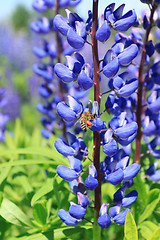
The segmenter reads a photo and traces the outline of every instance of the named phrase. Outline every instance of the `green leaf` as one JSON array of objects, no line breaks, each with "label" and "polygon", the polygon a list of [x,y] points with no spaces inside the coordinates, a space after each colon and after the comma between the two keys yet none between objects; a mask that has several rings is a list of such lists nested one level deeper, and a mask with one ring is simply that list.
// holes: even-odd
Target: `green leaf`
[{"label": "green leaf", "polygon": [[141,230],[140,231],[141,235],[146,239],[149,240],[154,232],[157,230],[158,226],[153,223],[150,221],[146,221],[144,222],[137,227]]},{"label": "green leaf", "polygon": [[62,164],[68,165],[69,167],[69,164],[67,160],[67,158],[65,158],[54,149],[51,150],[51,149],[35,147],[36,148],[18,148],[3,150],[0,151],[0,156],[7,156],[9,157],[13,155],[14,154],[28,154],[42,156],[47,157],[54,160],[56,163],[57,161],[57,165]]},{"label": "green leaf", "polygon": [[18,146],[19,144],[20,139],[21,141],[22,132],[20,119],[16,119],[14,131],[14,140],[15,146]]},{"label": "green leaf", "polygon": [[134,183],[135,189],[138,193],[138,197],[136,202],[140,203],[141,206],[146,206],[147,204],[147,194],[146,187],[144,182],[141,178],[140,173],[134,178]]},{"label": "green leaf", "polygon": [[129,212],[131,211],[128,211],[125,222],[124,229],[124,235],[126,240],[138,240],[138,234],[136,224],[134,220],[133,215]]},{"label": "green leaf", "polygon": [[36,203],[34,206],[33,211],[33,215],[36,221],[42,225],[45,225],[46,223],[47,217],[47,213],[46,204],[43,202],[38,202],[40,203]]},{"label": "green leaf", "polygon": [[1,168],[3,168],[17,166],[27,165],[38,164],[47,164],[56,165],[54,161],[52,160],[40,159],[36,160],[38,159],[34,160],[36,159],[27,159],[23,160],[19,160],[11,162],[12,161],[3,163],[0,165]]},{"label": "green leaf", "polygon": [[148,194],[148,203],[150,203],[156,199],[158,199],[160,194],[160,190],[155,188],[156,189],[152,189]]},{"label": "green leaf", "polygon": [[18,208],[20,207],[17,207],[14,203],[9,200],[5,198],[4,198],[1,205],[0,210],[0,215],[7,221],[13,224],[21,226],[24,224],[27,226],[32,226],[32,224],[29,218],[23,213],[21,209]]},{"label": "green leaf", "polygon": [[159,240],[160,238],[160,226],[153,234],[150,239],[151,240]]},{"label": "green leaf", "polygon": [[[9,167],[6,168],[2,170],[4,171],[1,171],[0,176],[0,189],[2,189],[5,182],[9,174],[11,168]],[[3,164],[0,164],[0,168],[1,166]]]},{"label": "green leaf", "polygon": [[66,226],[58,229],[54,229],[53,231],[46,232],[44,233],[38,233],[30,235],[31,236],[18,237],[10,239],[11,240],[56,240],[60,239],[60,240],[64,238],[65,239],[69,239],[69,237],[80,232],[83,234],[87,229],[87,231],[91,229],[92,229],[92,225],[85,225],[82,227],[76,226],[72,227],[68,227]]},{"label": "green leaf", "polygon": [[159,201],[159,196],[158,199],[156,199],[149,204],[147,206],[144,211],[140,216],[139,219],[139,223],[143,222],[143,221],[149,217],[153,212],[157,205]]},{"label": "green leaf", "polygon": [[53,190],[53,180],[55,180],[52,178],[47,179],[47,181],[44,186],[43,186],[36,192],[32,198],[31,202],[31,206],[33,206],[37,200],[41,199],[40,198]]}]

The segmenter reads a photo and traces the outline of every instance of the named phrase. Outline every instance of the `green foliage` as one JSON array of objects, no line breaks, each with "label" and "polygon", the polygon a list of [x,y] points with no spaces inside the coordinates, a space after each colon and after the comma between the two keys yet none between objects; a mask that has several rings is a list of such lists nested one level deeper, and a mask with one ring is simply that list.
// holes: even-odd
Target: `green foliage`
[{"label": "green foliage", "polygon": [[[68,227],[58,218],[58,209],[63,208],[67,210],[69,206],[69,201],[76,201],[76,197],[70,193],[68,184],[59,177],[56,173],[56,167],[60,164],[68,166],[68,161],[58,153],[54,147],[54,142],[57,136],[53,136],[48,140],[43,139],[40,134],[40,124],[33,128],[32,126],[32,131],[28,131],[28,126],[24,125],[23,118],[16,120],[13,131],[14,135],[6,132],[6,143],[0,145],[0,226],[0,232],[1,240],[36,240],[43,239],[47,240],[58,239],[72,239],[76,240],[83,239],[92,239],[92,224],[83,220],[77,227]],[[142,178],[143,173],[140,172],[134,180],[134,184],[133,189],[137,190],[139,195],[137,200],[131,208],[132,214],[128,213],[126,218],[125,227],[111,223],[110,228],[101,231],[102,239],[108,239],[113,240],[118,239],[133,240],[158,240],[159,235],[160,203],[159,205],[160,191],[158,188],[153,188],[153,183],[148,184],[148,180]],[[102,186],[102,202],[109,202],[113,201],[113,195],[119,187],[107,183]],[[87,209],[87,218],[93,222],[92,209]],[[91,146],[92,139],[86,134],[87,145]],[[88,164],[87,161],[83,164]],[[91,198],[95,196],[90,195]],[[89,150],[92,151],[90,147]]]},{"label": "green foliage", "polygon": [[13,26],[16,31],[23,30],[27,30],[29,21],[30,14],[26,7],[23,5],[19,4],[19,6],[18,4],[12,15],[11,19]]},{"label": "green foliage", "polygon": [[124,228],[124,234],[125,240],[138,240],[138,234],[136,224],[132,215],[130,212],[128,212],[126,218]]}]

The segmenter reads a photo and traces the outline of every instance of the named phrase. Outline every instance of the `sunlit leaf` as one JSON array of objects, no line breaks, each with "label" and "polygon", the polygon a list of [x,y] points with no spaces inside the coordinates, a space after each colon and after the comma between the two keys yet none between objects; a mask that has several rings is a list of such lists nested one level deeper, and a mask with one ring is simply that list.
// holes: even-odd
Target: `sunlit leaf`
[{"label": "sunlit leaf", "polygon": [[40,198],[53,190],[53,179],[50,178],[46,180],[48,181],[36,192],[32,198],[31,203],[32,207],[34,205],[36,201],[40,199]]},{"label": "sunlit leaf", "polygon": [[151,240],[159,240],[160,238],[160,226],[153,234],[150,239]]},{"label": "sunlit leaf", "polygon": [[9,200],[5,198],[4,198],[1,205],[0,210],[0,215],[7,221],[13,224],[21,226],[24,225],[28,226],[32,226],[32,224],[30,220],[27,216],[27,215],[24,214],[21,209],[14,204],[14,203]]},{"label": "sunlit leaf", "polygon": [[134,220],[133,215],[129,212],[131,211],[128,211],[125,222],[124,228],[124,232],[125,240],[138,240],[138,234],[136,224]]}]

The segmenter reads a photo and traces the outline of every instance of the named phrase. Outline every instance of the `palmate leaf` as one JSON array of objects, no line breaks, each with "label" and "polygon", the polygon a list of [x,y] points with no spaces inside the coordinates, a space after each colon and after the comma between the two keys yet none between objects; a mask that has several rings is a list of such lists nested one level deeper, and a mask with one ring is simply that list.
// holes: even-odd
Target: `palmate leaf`
[{"label": "palmate leaf", "polygon": [[25,225],[31,227],[32,225],[32,223],[28,217],[23,213],[21,209],[18,208],[20,207],[17,207],[14,203],[9,200],[5,198],[4,198],[1,205],[0,210],[0,215],[7,221],[11,223],[16,225],[23,226]]},{"label": "palmate leaf", "polygon": [[134,220],[133,215],[128,211],[125,222],[124,228],[124,232],[125,240],[138,240],[138,234],[136,224]]}]

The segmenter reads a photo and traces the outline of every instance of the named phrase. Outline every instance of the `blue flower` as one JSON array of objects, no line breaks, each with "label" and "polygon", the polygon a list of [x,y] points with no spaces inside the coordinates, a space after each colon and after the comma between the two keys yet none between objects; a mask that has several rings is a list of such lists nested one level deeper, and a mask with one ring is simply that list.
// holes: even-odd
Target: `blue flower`
[{"label": "blue flower", "polygon": [[106,7],[105,11],[104,12],[104,16],[111,25],[114,28],[120,31],[126,31],[136,22],[137,18],[135,11],[133,10],[128,11],[126,14],[122,15],[125,4],[123,4],[120,6],[114,11],[113,12],[115,5],[114,3]]},{"label": "blue flower", "polygon": [[108,205],[107,203],[103,203],[100,209],[98,221],[99,226],[103,229],[108,228],[110,226],[111,222],[111,220],[108,214],[107,215]]},{"label": "blue flower", "polygon": [[60,117],[62,117],[65,121],[69,122],[77,119],[78,118],[79,118],[83,111],[83,107],[82,103],[81,103],[73,97],[72,96],[68,96],[68,105],[63,101],[62,101],[57,104],[57,111]]},{"label": "blue flower", "polygon": [[152,181],[160,181],[160,169],[157,170],[157,169],[159,162],[157,161],[153,163],[146,171],[146,175],[148,175],[148,178]]},{"label": "blue flower", "polygon": [[60,209],[58,213],[58,215],[66,225],[70,226],[74,226],[76,225],[81,221],[78,219],[73,217],[69,214],[70,213],[63,209]]},{"label": "blue flower", "polygon": [[99,18],[98,25],[98,30],[96,32],[96,37],[100,42],[104,42],[108,40],[110,36],[111,32],[108,22],[105,20],[104,19],[104,14],[101,14]]},{"label": "blue flower", "polygon": [[74,202],[71,201],[70,204],[71,205],[69,209],[69,214],[73,217],[77,219],[81,219],[85,216],[86,212],[86,209],[79,205],[74,203]]},{"label": "blue flower", "polygon": [[82,48],[84,46],[86,38],[87,37],[85,24],[81,18],[76,14],[71,12],[67,9],[66,11],[68,20],[66,19],[60,15],[59,14],[55,16],[54,21],[54,29],[57,31],[61,32],[62,34],[67,36],[67,40],[68,42],[73,48],[78,49]]},{"label": "blue flower", "polygon": [[85,187],[89,190],[94,190],[98,185],[98,180],[96,179],[97,175],[97,172],[94,166],[95,165],[89,165],[89,174],[87,178],[85,180]]},{"label": "blue flower", "polygon": [[76,155],[77,151],[78,152],[80,144],[79,145],[79,141],[77,137],[72,134],[68,132],[67,135],[68,139],[68,143],[59,138],[60,139],[56,139],[54,145],[59,153],[61,153],[63,156],[68,157],[66,156],[71,156]]},{"label": "blue flower", "polygon": [[67,61],[65,65],[61,63],[57,63],[54,68],[54,71],[56,74],[63,82],[68,83],[74,81],[77,77],[80,72],[82,67],[82,63],[76,59],[70,56],[65,56]]}]

